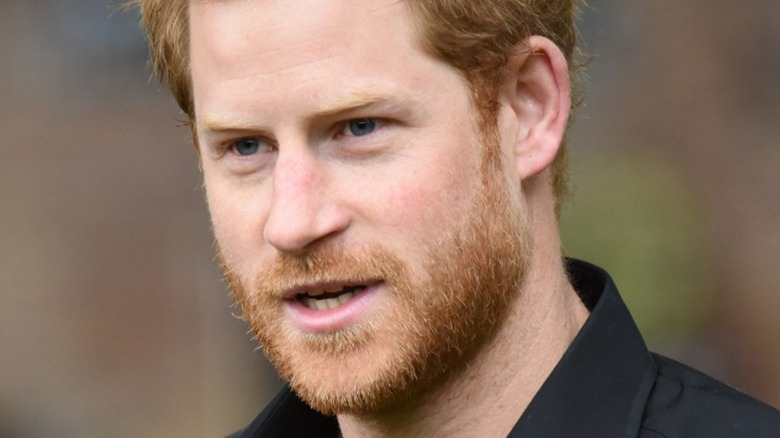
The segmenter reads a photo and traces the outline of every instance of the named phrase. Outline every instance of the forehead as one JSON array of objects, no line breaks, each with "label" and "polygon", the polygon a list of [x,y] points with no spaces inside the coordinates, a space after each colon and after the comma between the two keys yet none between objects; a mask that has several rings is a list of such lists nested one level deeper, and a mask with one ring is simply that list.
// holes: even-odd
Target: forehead
[{"label": "forehead", "polygon": [[[253,73],[275,73],[280,66],[295,67],[297,63],[313,63],[318,58],[325,59],[350,53],[365,59],[377,58],[400,43],[413,44],[413,30],[404,1],[394,0],[207,0],[190,2],[190,27],[193,62],[208,55],[207,62],[212,65],[245,69],[255,57],[264,57],[266,70]],[[235,62],[243,58],[245,63]]]}]

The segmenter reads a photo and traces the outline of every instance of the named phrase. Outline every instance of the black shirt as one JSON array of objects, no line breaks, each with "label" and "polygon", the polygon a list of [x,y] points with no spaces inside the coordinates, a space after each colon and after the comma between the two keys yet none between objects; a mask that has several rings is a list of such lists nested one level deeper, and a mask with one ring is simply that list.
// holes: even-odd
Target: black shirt
[{"label": "black shirt", "polygon": [[[551,374],[544,383],[510,433],[508,437],[570,437],[713,438],[752,437],[780,438],[780,412],[687,366],[648,351],[634,322],[609,275],[598,267],[580,261],[570,260],[568,266],[572,283],[591,312],[590,316]],[[238,432],[231,437],[340,437],[337,418],[324,416],[311,409],[288,389],[284,388],[245,430]]]}]

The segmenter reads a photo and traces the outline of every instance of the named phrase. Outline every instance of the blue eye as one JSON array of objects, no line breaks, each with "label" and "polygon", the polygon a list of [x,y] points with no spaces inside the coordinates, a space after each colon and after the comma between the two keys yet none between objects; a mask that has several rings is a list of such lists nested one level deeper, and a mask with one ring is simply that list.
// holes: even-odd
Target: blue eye
[{"label": "blue eye", "polygon": [[347,128],[349,131],[349,133],[356,137],[363,136],[370,134],[376,130],[378,122],[374,119],[367,118],[363,119],[358,119],[349,121]]},{"label": "blue eye", "polygon": [[236,141],[233,145],[234,150],[240,155],[245,156],[256,154],[260,150],[261,146],[261,141],[257,139],[251,138]]}]

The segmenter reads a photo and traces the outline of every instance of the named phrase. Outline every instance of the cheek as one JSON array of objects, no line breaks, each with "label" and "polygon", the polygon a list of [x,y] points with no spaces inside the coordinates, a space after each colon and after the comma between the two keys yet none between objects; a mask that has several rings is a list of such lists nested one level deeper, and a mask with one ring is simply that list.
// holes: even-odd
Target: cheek
[{"label": "cheek", "polygon": [[259,255],[257,249],[263,245],[263,224],[266,216],[259,208],[259,199],[251,199],[246,196],[247,191],[231,188],[225,184],[220,184],[206,179],[206,195],[214,234],[222,254],[233,269],[244,271],[249,267],[258,262],[255,258]]},{"label": "cheek", "polygon": [[445,167],[427,172],[409,172],[402,177],[393,180],[393,184],[380,190],[373,190],[373,195],[363,201],[371,203],[375,206],[371,220],[386,227],[387,231],[393,230],[399,240],[429,241],[431,236],[438,233],[457,217],[453,213],[461,209],[471,201],[475,192],[473,182],[478,180],[473,177],[452,171]]},{"label": "cheek", "polygon": [[422,216],[428,215],[428,209],[432,201],[431,195],[425,188],[418,185],[401,185],[387,195],[384,202],[380,205],[380,211],[378,216],[382,217],[388,226],[398,228],[410,228],[416,222],[420,222],[424,223],[428,220]]}]

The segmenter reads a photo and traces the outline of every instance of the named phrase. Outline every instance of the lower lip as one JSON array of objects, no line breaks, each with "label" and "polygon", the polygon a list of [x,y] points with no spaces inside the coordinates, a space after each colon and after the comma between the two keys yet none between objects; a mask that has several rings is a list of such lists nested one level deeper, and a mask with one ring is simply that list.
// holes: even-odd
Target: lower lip
[{"label": "lower lip", "polygon": [[288,314],[301,331],[315,333],[323,333],[336,331],[354,324],[365,316],[382,283],[377,283],[367,287],[360,293],[356,295],[346,303],[334,309],[320,310],[311,309],[299,300],[295,299],[285,301],[285,306]]}]

